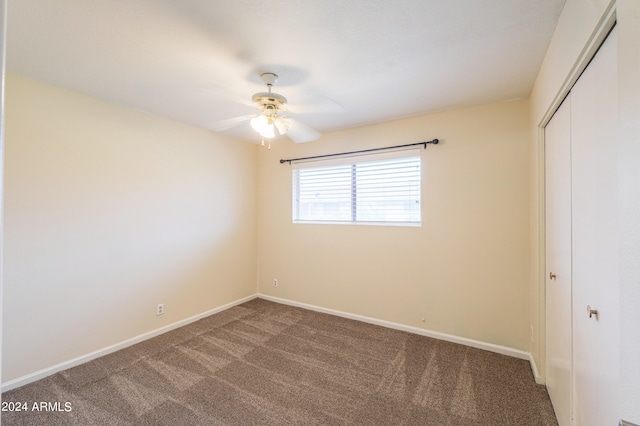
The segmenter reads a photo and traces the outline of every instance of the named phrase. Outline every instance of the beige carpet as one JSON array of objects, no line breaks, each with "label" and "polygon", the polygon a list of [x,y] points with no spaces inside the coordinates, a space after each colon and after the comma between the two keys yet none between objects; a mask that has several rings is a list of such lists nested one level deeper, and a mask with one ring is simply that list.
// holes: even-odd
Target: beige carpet
[{"label": "beige carpet", "polygon": [[[329,315],[256,299],[241,305],[123,350],[3,394],[3,402],[27,402],[28,412],[2,412],[2,425],[285,425],[289,424],[320,425],[557,425],[545,387],[535,384],[528,362],[493,353]],[[47,408],[63,411],[33,411],[33,403],[50,403]]]}]

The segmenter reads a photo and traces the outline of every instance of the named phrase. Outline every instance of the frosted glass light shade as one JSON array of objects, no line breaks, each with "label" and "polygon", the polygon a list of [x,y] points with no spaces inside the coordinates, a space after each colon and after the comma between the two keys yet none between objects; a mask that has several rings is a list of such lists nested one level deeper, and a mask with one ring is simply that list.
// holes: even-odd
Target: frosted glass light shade
[{"label": "frosted glass light shade", "polygon": [[274,126],[272,120],[268,117],[264,115],[260,115],[255,117],[250,120],[251,127],[258,133],[262,136],[266,138],[271,138],[275,137]]}]

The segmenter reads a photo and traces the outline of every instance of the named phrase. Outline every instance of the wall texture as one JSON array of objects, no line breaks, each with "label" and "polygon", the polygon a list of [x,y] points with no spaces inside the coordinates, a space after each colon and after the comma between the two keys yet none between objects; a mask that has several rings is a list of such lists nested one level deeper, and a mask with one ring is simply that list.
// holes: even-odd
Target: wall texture
[{"label": "wall texture", "polygon": [[[6,131],[5,242],[3,376],[4,382],[109,346],[255,293],[256,267],[256,191],[257,147],[186,125],[9,74],[7,82]],[[156,304],[165,303],[165,315],[155,316]]]},{"label": "wall texture", "polygon": [[[323,307],[523,350],[528,350],[528,268],[529,264],[528,201],[528,101],[519,100],[430,115],[331,133],[311,144],[276,143],[272,151],[261,151],[259,162],[258,278],[260,293]],[[421,228],[369,226],[291,224],[291,166],[279,163],[279,159],[417,142],[438,137],[442,142],[423,151],[423,222]],[[273,278],[279,279],[279,288],[272,287]]]}]

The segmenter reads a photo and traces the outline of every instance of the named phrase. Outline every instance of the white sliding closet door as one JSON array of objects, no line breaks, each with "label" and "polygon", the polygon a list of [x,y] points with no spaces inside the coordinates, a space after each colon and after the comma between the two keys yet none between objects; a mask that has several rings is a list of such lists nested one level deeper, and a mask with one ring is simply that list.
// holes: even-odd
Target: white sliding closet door
[{"label": "white sliding closet door", "polygon": [[[572,214],[573,332],[573,400],[575,425],[584,426],[617,425],[617,397],[619,378],[619,305],[618,230],[617,109],[617,38],[615,28],[571,91]],[[598,313],[588,314],[588,307]]]},{"label": "white sliding closet door", "polygon": [[546,216],[546,371],[546,385],[560,426],[567,426],[571,424],[571,364],[572,360],[571,307],[572,303],[571,294],[571,150],[571,99],[567,97],[545,129],[545,194]]},{"label": "white sliding closet door", "polygon": [[619,347],[618,187],[617,46],[616,31],[614,28],[545,129],[546,270],[546,369],[547,387],[560,425],[593,426],[616,425],[618,421]]}]

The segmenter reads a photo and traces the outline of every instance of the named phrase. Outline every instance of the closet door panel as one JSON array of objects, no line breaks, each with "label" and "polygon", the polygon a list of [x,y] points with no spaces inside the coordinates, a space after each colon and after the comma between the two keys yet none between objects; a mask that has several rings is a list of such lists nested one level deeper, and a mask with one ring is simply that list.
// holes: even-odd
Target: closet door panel
[{"label": "closet door panel", "polygon": [[573,342],[573,396],[575,424],[589,426],[617,424],[618,355],[619,331],[618,302],[617,225],[617,78],[616,35],[614,29],[572,90],[571,96],[572,204]]},{"label": "closet door panel", "polygon": [[545,172],[546,248],[546,385],[560,426],[568,426],[571,422],[571,363],[572,359],[571,328],[571,154],[571,132],[570,97],[567,97],[545,129]]}]

